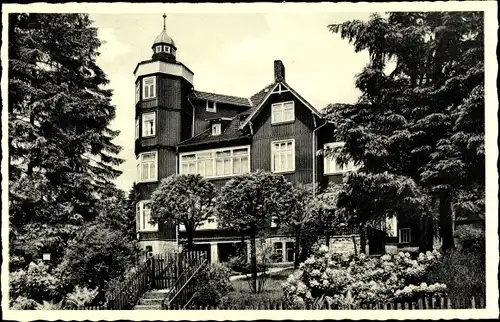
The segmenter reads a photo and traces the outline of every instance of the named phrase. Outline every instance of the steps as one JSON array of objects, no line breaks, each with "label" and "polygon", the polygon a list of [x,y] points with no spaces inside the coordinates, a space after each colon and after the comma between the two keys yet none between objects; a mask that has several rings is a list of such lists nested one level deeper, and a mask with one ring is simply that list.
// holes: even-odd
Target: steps
[{"label": "steps", "polygon": [[134,306],[134,310],[161,310],[161,304],[163,300],[167,294],[170,290],[168,289],[164,289],[160,290],[152,290],[145,293],[141,299],[140,299],[138,304]]}]

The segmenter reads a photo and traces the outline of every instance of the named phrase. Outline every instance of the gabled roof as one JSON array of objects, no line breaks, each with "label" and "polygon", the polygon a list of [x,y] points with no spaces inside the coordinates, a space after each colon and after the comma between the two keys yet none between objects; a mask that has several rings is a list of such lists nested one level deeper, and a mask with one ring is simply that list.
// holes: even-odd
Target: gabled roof
[{"label": "gabled roof", "polygon": [[[252,120],[257,116],[262,109],[265,103],[278,85],[281,84],[283,85],[295,96],[307,107],[311,110],[311,112],[321,118],[322,117],[319,111],[317,110],[308,102],[284,81],[272,84],[271,88],[270,88],[260,100],[257,106],[254,106],[251,110],[250,114],[240,126],[239,128],[242,129]],[[259,91],[256,95],[260,93]]]},{"label": "gabled roof", "polygon": [[190,96],[192,98],[202,100],[206,100],[220,103],[224,103],[234,105],[240,106],[251,107],[250,101],[246,98],[227,95],[213,93],[195,90]]}]

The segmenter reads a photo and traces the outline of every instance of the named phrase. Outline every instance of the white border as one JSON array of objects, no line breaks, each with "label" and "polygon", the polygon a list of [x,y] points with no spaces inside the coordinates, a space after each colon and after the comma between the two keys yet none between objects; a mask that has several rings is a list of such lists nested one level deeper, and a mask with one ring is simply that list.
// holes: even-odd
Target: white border
[{"label": "white border", "polygon": [[[251,311],[209,311],[210,320],[289,319],[303,320],[320,319],[362,319],[368,317],[372,319],[402,319],[409,318],[430,319],[455,318],[497,318],[499,314],[498,303],[498,287],[497,272],[499,260],[498,251],[498,173],[496,167],[498,155],[497,137],[498,133],[497,115],[498,101],[496,83],[498,68],[496,59],[497,33],[497,5],[495,1],[440,1],[442,2],[342,3],[288,3],[194,4],[75,3],[57,4],[38,3],[24,4],[2,4],[2,19],[3,24],[2,37],[2,84],[8,84],[7,56],[8,12],[46,12],[129,13],[155,13],[167,11],[171,13],[207,13],[312,12],[374,12],[397,11],[485,11],[485,105],[485,116],[486,181],[486,234],[487,294],[486,298],[487,308],[482,310],[377,311]],[[114,320],[118,319],[139,320],[157,320],[161,318],[172,320],[206,320],[208,312],[188,311],[172,311],[168,312],[142,311],[14,311],[8,310],[8,247],[4,246],[2,268],[2,306],[4,318],[24,321],[42,318],[49,321],[60,320]],[[2,156],[2,201],[3,209],[2,231],[3,245],[8,245],[8,198],[8,162],[5,151],[8,151],[7,137],[8,133],[7,123],[8,117],[7,108],[2,109],[2,147],[4,152]],[[8,102],[6,86],[2,86],[2,106],[8,106]]]}]

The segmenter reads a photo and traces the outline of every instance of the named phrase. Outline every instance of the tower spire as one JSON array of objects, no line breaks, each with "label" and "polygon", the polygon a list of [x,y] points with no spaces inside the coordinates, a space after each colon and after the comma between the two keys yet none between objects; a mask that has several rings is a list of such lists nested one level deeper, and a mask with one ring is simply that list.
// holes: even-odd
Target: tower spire
[{"label": "tower spire", "polygon": [[163,17],[163,30],[166,31],[166,18],[167,16],[164,12]]}]

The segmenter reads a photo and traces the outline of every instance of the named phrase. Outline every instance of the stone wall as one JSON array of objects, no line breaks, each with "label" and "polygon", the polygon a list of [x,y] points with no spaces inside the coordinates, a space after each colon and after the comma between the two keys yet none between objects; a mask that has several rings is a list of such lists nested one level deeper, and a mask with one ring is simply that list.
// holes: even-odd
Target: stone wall
[{"label": "stone wall", "polygon": [[151,246],[152,248],[152,253],[155,254],[162,254],[169,253],[178,252],[179,250],[175,241],[150,240],[152,241],[138,241],[138,247],[141,249],[145,250],[147,246]]}]

